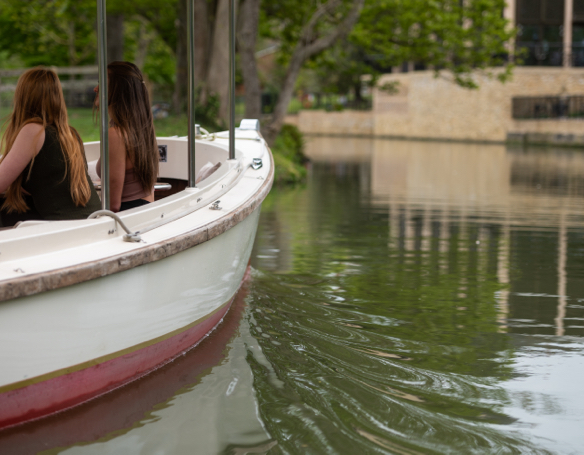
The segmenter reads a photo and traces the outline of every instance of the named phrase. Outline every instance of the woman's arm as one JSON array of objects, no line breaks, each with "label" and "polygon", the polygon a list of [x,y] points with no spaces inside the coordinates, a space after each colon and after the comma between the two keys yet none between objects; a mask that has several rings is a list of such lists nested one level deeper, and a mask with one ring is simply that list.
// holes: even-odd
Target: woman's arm
[{"label": "woman's arm", "polygon": [[110,183],[110,209],[114,212],[118,212],[120,209],[123,189],[125,177],[127,156],[125,145],[121,133],[113,127],[108,130],[109,139]]},{"label": "woman's arm", "polygon": [[45,138],[45,131],[42,124],[33,123],[29,123],[22,128],[18,134],[9,153],[5,157],[0,164],[0,193],[4,193],[9,186],[14,182],[30,162],[34,156],[36,156],[44,144]]}]

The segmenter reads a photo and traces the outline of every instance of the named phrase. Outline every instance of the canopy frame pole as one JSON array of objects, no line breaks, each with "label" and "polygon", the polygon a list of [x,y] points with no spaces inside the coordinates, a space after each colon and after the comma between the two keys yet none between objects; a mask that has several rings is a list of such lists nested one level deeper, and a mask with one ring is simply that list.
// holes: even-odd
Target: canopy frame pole
[{"label": "canopy frame pole", "polygon": [[195,65],[195,36],[194,32],[195,16],[194,0],[187,0],[187,48],[188,70],[188,185],[191,189],[196,187],[195,148],[196,130],[195,119],[196,93],[194,63]]},{"label": "canopy frame pole", "polygon": [[236,44],[235,21],[235,0],[230,0],[229,19],[229,160],[235,160],[235,71],[235,50]]},{"label": "canopy frame pole", "polygon": [[102,210],[110,210],[109,148],[109,142],[108,131],[109,127],[108,110],[107,57],[107,47],[106,0],[97,0],[98,57],[99,93],[98,91],[99,109],[100,141],[101,184],[101,204]]}]

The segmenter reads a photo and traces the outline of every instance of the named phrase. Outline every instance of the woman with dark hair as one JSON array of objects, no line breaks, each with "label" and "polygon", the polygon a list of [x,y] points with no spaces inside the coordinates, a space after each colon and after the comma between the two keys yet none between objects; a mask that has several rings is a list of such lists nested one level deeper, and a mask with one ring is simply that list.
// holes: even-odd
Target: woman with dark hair
[{"label": "woman with dark hair", "polygon": [[[140,206],[154,201],[153,189],[157,178],[159,157],[148,93],[142,74],[136,65],[129,62],[113,62],[108,65],[108,111],[110,122],[108,133],[109,137],[110,207],[112,211],[116,212]],[[101,169],[100,162],[98,161],[96,170],[99,176]],[[98,86],[94,91],[98,92]]]},{"label": "woman with dark hair", "polygon": [[19,221],[34,219],[49,220],[72,219],[83,219],[101,208],[100,201],[88,175],[83,143],[75,130],[68,123],[68,116],[61,85],[57,75],[52,69],[39,67],[28,70],[20,76],[15,90],[13,110],[9,117],[7,127],[0,145],[0,193],[4,193],[1,210],[2,225],[10,226]]}]

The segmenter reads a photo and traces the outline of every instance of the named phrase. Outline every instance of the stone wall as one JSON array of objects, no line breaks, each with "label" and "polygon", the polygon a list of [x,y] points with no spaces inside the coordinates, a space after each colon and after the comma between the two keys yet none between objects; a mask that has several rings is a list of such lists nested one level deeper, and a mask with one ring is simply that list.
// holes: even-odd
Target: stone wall
[{"label": "stone wall", "polygon": [[446,74],[437,78],[432,71],[386,75],[381,78],[380,85],[394,81],[398,81],[398,93],[393,95],[378,89],[374,90],[374,132],[376,136],[503,142],[512,139],[546,135],[549,139],[584,136],[584,121],[577,119],[547,120],[516,120],[512,118],[512,97],[520,96],[584,95],[584,69],[568,68],[516,67],[512,80],[504,84],[484,76],[475,76],[480,89],[474,90],[464,89],[451,82]]},{"label": "stone wall", "polygon": [[285,123],[290,123],[296,125],[304,134],[324,135],[372,136],[374,133],[374,121],[372,112],[368,111],[353,111],[347,110],[339,112],[327,112],[323,110],[302,110],[296,115],[291,115],[286,117]]},{"label": "stone wall", "polygon": [[302,111],[296,116],[289,116],[288,122],[296,124],[303,133],[315,135],[349,135],[397,138],[495,142],[513,141],[518,142],[569,144],[584,144],[584,119],[516,120],[512,118],[512,98],[516,96],[539,96],[584,95],[584,68],[516,67],[512,80],[504,84],[477,74],[476,80],[480,87],[476,90],[464,89],[454,84],[445,73],[436,79],[432,71],[425,71],[384,75],[379,82],[379,86],[389,82],[398,81],[397,93],[391,94],[376,88],[373,93],[373,108],[372,112],[354,111],[333,112],[317,111]]}]

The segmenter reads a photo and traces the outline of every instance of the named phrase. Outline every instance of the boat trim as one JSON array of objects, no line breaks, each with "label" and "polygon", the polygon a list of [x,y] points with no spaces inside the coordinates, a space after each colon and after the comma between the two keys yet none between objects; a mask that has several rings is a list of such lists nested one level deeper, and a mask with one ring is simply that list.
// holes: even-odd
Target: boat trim
[{"label": "boat trim", "polygon": [[0,283],[0,302],[18,298],[65,287],[121,272],[142,265],[158,261],[203,243],[220,235],[244,220],[259,207],[271,189],[274,175],[274,166],[271,166],[267,177],[256,193],[236,210],[191,231],[156,243],[148,244],[139,249],[123,253],[98,260],[53,270],[48,272],[37,273]]},{"label": "boat trim", "polygon": [[20,389],[32,385],[62,376],[80,371],[135,352],[167,340],[175,336],[185,332],[213,316],[219,312],[224,311],[226,306],[230,305],[232,298],[229,301],[223,304],[213,311],[183,327],[158,337],[118,351],[81,363],[68,367],[57,370],[31,378],[5,385],[0,387],[0,394]]}]

